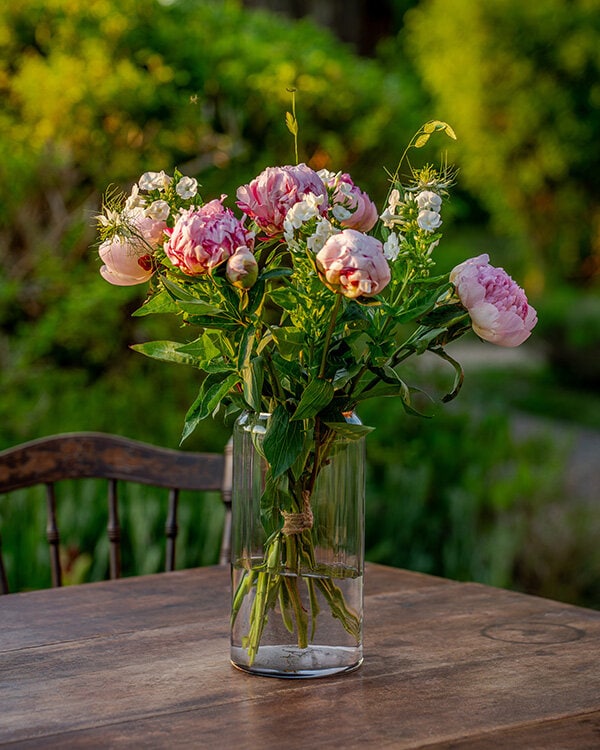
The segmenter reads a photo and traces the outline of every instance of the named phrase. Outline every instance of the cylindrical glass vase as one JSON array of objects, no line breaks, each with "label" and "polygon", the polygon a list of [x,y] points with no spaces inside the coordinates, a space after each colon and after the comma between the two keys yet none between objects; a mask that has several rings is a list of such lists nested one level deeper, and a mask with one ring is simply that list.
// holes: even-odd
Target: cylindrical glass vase
[{"label": "cylindrical glass vase", "polygon": [[[289,469],[275,477],[264,457],[262,444],[269,418],[268,414],[244,413],[235,424],[233,444],[231,661],[234,666],[255,674],[280,677],[311,677],[326,676],[356,669],[362,662],[365,460],[365,439],[355,427],[361,423],[354,415],[342,417],[335,430],[319,422],[309,436],[305,435],[303,452]],[[344,419],[350,428],[344,433]]]}]

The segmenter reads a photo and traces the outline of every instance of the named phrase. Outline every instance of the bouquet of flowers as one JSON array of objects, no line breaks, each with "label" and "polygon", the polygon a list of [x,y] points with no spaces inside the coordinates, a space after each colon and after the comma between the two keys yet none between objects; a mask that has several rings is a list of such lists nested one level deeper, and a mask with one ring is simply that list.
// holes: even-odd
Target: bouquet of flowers
[{"label": "bouquet of flowers", "polygon": [[[204,373],[197,397],[185,417],[183,439],[204,419],[220,409],[226,414],[242,411],[269,416],[260,447],[267,465],[262,502],[266,539],[263,562],[241,579],[233,599],[233,618],[249,594],[255,596],[246,643],[251,663],[259,647],[264,624],[277,601],[301,648],[310,638],[294,585],[278,573],[282,568],[293,571],[313,561],[311,494],[337,434],[351,440],[363,436],[370,428],[345,417],[366,399],[397,396],[408,413],[417,413],[414,402],[415,387],[406,382],[402,367],[407,358],[431,352],[453,367],[453,384],[444,400],[455,397],[463,379],[461,366],[446,352],[446,346],[472,329],[483,339],[502,346],[517,346],[529,336],[537,318],[522,289],[502,269],[491,266],[487,254],[466,260],[447,275],[435,274],[435,252],[441,237],[441,208],[454,179],[451,170],[424,166],[402,181],[399,167],[390,178],[387,204],[382,213],[345,172],[315,171],[303,163],[267,169],[236,192],[239,216],[225,204],[226,195],[204,202],[195,179],[180,173],[146,172],[128,195],[107,195],[102,215],[98,219],[103,278],[115,285],[149,284],[148,297],[136,314],[166,313],[177,315],[190,335],[186,342],[156,341],[133,346],[147,356],[194,366]],[[321,592],[348,633],[355,633],[360,624],[334,584]],[[420,149],[436,131],[455,138],[450,125],[437,120],[424,124],[408,146]],[[288,114],[288,126],[295,134],[296,120]]]}]

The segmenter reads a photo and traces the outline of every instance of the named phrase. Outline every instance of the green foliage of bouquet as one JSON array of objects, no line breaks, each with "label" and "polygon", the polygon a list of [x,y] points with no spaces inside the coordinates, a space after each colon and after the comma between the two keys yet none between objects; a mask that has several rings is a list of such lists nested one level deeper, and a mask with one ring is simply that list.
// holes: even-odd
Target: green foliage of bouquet
[{"label": "green foliage of bouquet", "polygon": [[[305,646],[309,637],[298,591],[288,587],[283,598],[281,568],[296,573],[315,564],[311,504],[313,490],[337,435],[353,440],[371,429],[347,417],[367,398],[397,396],[408,414],[417,414],[413,396],[419,389],[404,381],[401,363],[428,350],[454,367],[454,383],[444,400],[454,398],[462,382],[462,369],[444,347],[473,328],[483,338],[501,345],[516,346],[527,338],[537,319],[523,292],[502,269],[490,267],[486,254],[464,262],[448,275],[435,275],[434,251],[441,237],[441,205],[452,183],[452,171],[426,166],[412,173],[404,185],[399,168],[391,175],[386,209],[380,215],[370,198],[345,173],[317,172],[300,163],[294,166],[270,167],[236,192],[243,219],[224,205],[225,196],[204,203],[195,179],[179,173],[145,172],[129,196],[107,195],[105,210],[99,218],[101,273],[107,281],[121,286],[149,282],[150,295],[136,314],[174,313],[191,334],[187,342],[155,341],[133,347],[149,357],[190,365],[205,373],[198,395],[185,417],[184,440],[204,418],[221,410],[226,416],[240,411],[270,415],[260,447],[267,467],[261,504],[267,541],[261,566],[247,571],[234,597],[233,617],[251,591],[255,597],[246,645],[252,662],[269,612],[279,600],[286,625],[296,624],[299,648]],[[348,633],[356,635],[359,623],[332,582],[321,593]],[[431,120],[418,131],[408,146],[421,149],[435,132],[455,137],[448,123]],[[297,136],[296,117],[288,114],[288,127]]]}]

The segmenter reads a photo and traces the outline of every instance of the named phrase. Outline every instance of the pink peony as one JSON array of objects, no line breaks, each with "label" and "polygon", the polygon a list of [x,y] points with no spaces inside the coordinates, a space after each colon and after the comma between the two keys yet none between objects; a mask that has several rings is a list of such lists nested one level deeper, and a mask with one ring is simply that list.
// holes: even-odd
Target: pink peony
[{"label": "pink peony", "polygon": [[100,272],[104,279],[113,285],[124,286],[130,286],[146,282],[151,277],[154,270],[150,253],[140,242],[128,240],[115,235],[112,239],[104,241],[99,248],[99,254],[105,265],[100,268]]},{"label": "pink peony", "polygon": [[167,225],[163,219],[157,219],[147,214],[144,208],[137,207],[125,212],[127,222],[139,237],[141,247],[146,243],[154,250],[166,240],[165,232]]},{"label": "pink peony", "polygon": [[389,267],[383,253],[383,246],[379,240],[352,229],[347,229],[330,237],[316,256],[316,262],[325,284],[332,290],[350,298],[376,295],[387,285],[391,277]]},{"label": "pink peony", "polygon": [[483,254],[477,257],[467,260],[453,269],[450,275],[450,280],[454,285],[462,303],[469,312],[474,332],[483,339],[501,346],[512,347],[520,345],[528,338],[537,321],[536,311],[528,302],[525,293],[503,269],[490,266],[488,254]]},{"label": "pink peony", "polygon": [[185,273],[194,276],[204,274],[224,262],[241,246],[253,247],[254,237],[234,215],[232,211],[222,205],[221,200],[215,199],[200,207],[191,208],[182,212],[175,224],[165,245],[165,252],[171,262]]},{"label": "pink peony", "polygon": [[304,164],[295,166],[269,167],[248,184],[237,188],[237,206],[249,216],[269,235],[274,235],[283,231],[284,220],[289,209],[310,193],[323,198],[320,205],[323,215],[327,208],[327,193],[324,185],[318,174]]},{"label": "pink peony", "polygon": [[[373,228],[378,219],[378,210],[367,194],[354,184],[350,176],[345,173],[326,180],[326,186],[336,188],[332,198],[333,204],[333,214],[339,219],[343,227],[365,232]],[[341,216],[337,214],[341,210]]]}]

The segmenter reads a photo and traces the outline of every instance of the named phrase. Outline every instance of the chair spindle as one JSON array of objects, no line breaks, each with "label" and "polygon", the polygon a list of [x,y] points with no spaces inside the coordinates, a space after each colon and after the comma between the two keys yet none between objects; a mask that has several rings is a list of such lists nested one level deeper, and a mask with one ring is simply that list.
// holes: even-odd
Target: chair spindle
[{"label": "chair spindle", "polygon": [[117,480],[113,479],[109,479],[108,486],[108,514],[109,514],[107,531],[110,544],[109,554],[110,568],[110,575],[111,579],[119,578],[121,574],[121,530],[119,520],[118,503]]},{"label": "chair spindle", "polygon": [[175,559],[176,541],[178,533],[178,529],[177,518],[179,493],[178,489],[171,489],[169,492],[168,514],[165,526],[166,544],[166,551],[165,568],[167,572],[175,570]]},{"label": "chair spindle", "polygon": [[53,587],[62,587],[62,572],[60,558],[60,536],[56,518],[56,508],[55,489],[53,483],[46,483],[47,519],[46,536],[49,546],[51,564],[52,584]]}]

